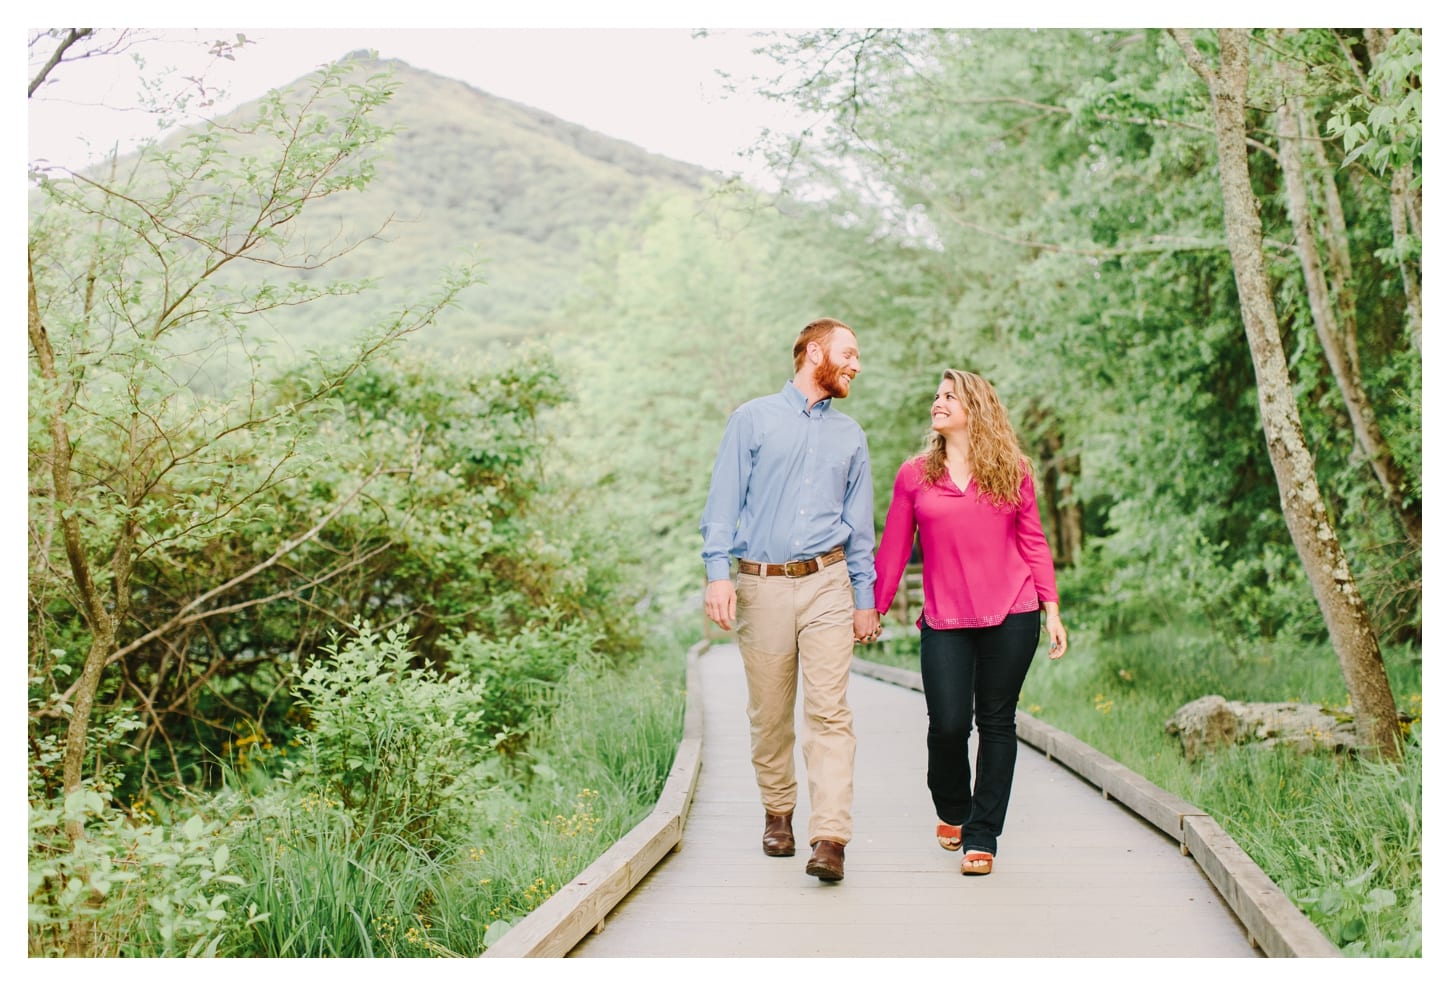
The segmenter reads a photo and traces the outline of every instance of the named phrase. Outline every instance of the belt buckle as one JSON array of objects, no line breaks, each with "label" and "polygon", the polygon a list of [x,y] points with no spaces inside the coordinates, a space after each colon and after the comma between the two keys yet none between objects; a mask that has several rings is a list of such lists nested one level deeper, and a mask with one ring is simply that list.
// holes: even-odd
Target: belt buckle
[{"label": "belt buckle", "polygon": [[810,574],[815,570],[815,565],[814,560],[798,560],[785,562],[784,568],[786,577],[798,577]]}]

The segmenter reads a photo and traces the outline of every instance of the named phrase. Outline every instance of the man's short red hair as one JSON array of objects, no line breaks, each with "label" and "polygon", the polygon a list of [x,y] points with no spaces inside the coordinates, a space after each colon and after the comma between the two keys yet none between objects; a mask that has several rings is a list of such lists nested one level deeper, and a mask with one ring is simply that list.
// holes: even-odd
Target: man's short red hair
[{"label": "man's short red hair", "polygon": [[823,318],[810,322],[799,334],[793,348],[794,364],[796,371],[800,370],[804,362],[807,348],[810,343],[815,342],[824,347],[837,328],[843,328],[855,335],[854,331],[844,323],[830,318]]}]

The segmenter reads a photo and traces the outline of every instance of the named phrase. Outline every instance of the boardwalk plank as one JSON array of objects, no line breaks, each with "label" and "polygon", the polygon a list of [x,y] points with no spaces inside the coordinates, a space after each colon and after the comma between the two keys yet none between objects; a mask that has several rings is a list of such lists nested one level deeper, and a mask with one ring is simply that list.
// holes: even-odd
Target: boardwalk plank
[{"label": "boardwalk plank", "polygon": [[941,850],[932,838],[935,818],[925,784],[925,703],[918,691],[855,674],[850,685],[858,738],[853,839],[846,851],[846,880],[826,885],[804,873],[809,795],[803,763],[796,829],[803,849],[791,858],[767,858],[758,849],[762,815],[749,762],[743,675],[734,645],[711,648],[698,659],[703,702],[703,760],[682,841],[609,914],[598,933],[588,934],[568,953],[572,957],[1248,957],[1262,954],[1198,864],[1180,851],[1179,843],[1035,748],[1021,746],[1008,825],[1000,841],[997,871],[985,878],[960,876],[958,855]]}]

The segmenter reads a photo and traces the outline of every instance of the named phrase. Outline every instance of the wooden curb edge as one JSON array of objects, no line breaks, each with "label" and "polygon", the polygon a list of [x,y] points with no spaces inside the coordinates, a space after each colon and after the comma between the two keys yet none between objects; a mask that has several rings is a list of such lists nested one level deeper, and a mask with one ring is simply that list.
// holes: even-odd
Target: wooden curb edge
[{"label": "wooden curb edge", "polygon": [[[1182,853],[1193,858],[1243,925],[1252,943],[1270,957],[1343,957],[1340,951],[1207,813],[1158,786],[1080,740],[1020,711],[1017,717],[1017,737],[1102,791],[1103,797],[1115,800],[1178,842]],[[922,690],[920,673],[854,658],[852,672],[918,691]]]},{"label": "wooden curb edge", "polygon": [[650,814],[577,876],[522,919],[481,955],[485,958],[563,957],[589,933],[602,930],[605,917],[650,871],[669,851],[678,851],[698,779],[702,758],[703,710],[698,683],[698,658],[710,644],[702,639],[686,653],[686,699],[683,736],[657,804]]},{"label": "wooden curb edge", "polygon": [[[1085,743],[1025,713],[1018,712],[1018,738],[1051,758],[1179,843],[1180,851],[1194,859],[1243,925],[1252,942],[1270,957],[1343,957],[1341,953],[1208,814],[1154,784]],[[703,710],[698,691],[698,659],[712,642],[702,639],[686,655],[687,694],[683,738],[655,809],[585,870],[517,924],[483,954],[484,958],[563,957],[589,932],[602,930],[605,917],[668,852],[679,849],[702,760]],[[921,692],[919,673],[854,659],[853,672]]]}]

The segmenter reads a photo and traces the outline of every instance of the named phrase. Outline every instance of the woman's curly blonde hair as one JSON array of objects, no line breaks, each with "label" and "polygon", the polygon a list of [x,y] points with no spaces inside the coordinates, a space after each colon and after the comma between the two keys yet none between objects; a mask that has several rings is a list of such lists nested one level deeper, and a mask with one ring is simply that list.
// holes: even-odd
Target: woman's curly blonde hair
[{"label": "woman's curly blonde hair", "polygon": [[[1003,405],[993,386],[977,373],[949,368],[943,371],[942,380],[948,381],[966,413],[971,462],[971,473],[980,491],[995,505],[1020,505],[1022,480],[1031,474],[1031,465],[1021,448]],[[947,471],[945,438],[929,429],[922,455],[924,462],[924,482],[929,485],[938,481]]]}]

